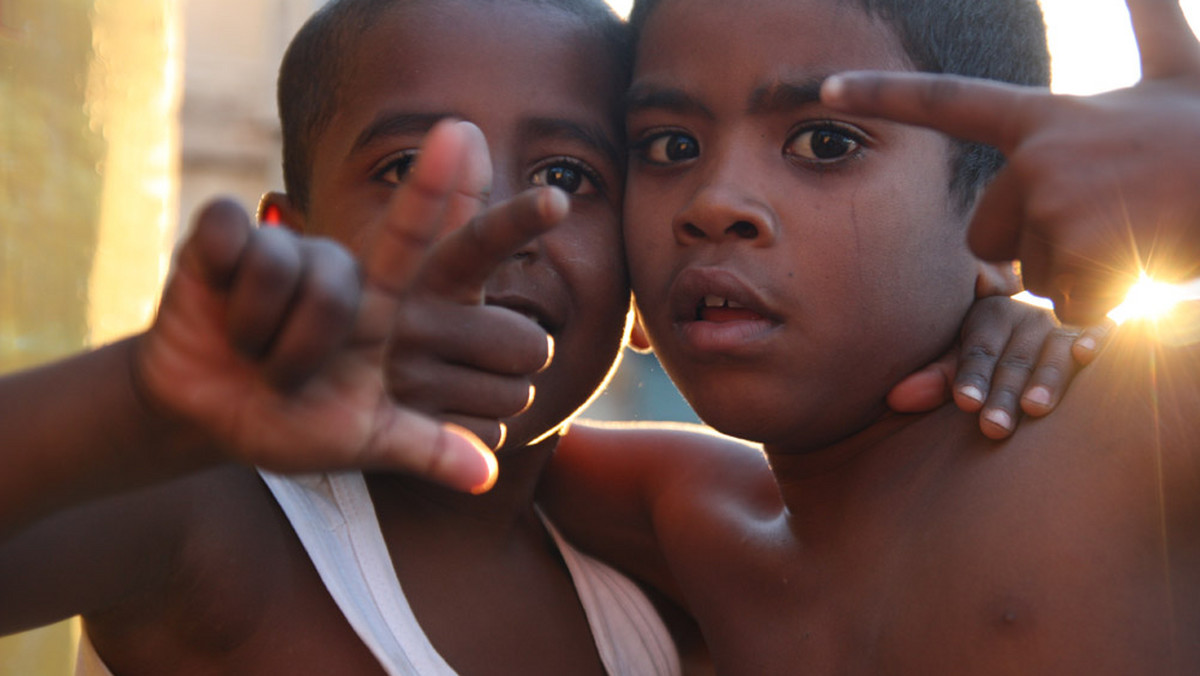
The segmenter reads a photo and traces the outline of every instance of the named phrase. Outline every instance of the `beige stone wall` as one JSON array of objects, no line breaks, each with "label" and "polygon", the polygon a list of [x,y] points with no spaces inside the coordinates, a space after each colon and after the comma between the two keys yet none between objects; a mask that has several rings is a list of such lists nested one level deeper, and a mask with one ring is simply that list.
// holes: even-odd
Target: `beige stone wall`
[{"label": "beige stone wall", "polygon": [[251,210],[265,190],[282,188],[279,136],[275,98],[275,83],[278,65],[288,41],[312,12],[322,4],[322,0],[182,0],[184,33],[184,93],[182,113],[181,181],[179,211],[182,225],[200,204],[217,194],[233,195]]}]

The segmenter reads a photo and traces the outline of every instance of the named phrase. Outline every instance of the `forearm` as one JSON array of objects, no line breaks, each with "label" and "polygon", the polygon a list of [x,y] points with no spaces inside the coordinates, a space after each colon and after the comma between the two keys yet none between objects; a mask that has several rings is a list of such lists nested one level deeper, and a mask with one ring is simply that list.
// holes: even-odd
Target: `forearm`
[{"label": "forearm", "polygon": [[0,466],[0,534],[64,506],[171,477],[215,462],[216,455],[192,428],[153,409],[138,393],[131,366],[136,337],[45,366],[0,379]]}]

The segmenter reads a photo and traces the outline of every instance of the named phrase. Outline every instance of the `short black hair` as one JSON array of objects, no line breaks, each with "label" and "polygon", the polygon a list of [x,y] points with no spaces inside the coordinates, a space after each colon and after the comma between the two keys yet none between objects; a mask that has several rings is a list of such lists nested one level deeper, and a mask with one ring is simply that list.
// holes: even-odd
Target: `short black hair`
[{"label": "short black hair", "polygon": [[[443,0],[330,0],[302,26],[285,51],[280,68],[277,86],[277,101],[282,137],[283,174],[285,189],[293,205],[304,212],[309,206],[311,170],[313,146],[336,112],[339,101],[339,83],[358,38],[375,24],[383,12],[422,2],[437,2]],[[614,50],[614,56],[627,78],[631,46],[626,25],[604,0],[519,0],[524,3],[556,8],[579,17]],[[476,3],[514,1],[510,0],[469,0]]]},{"label": "short black hair", "polygon": [[[1037,0],[852,0],[866,13],[880,18],[892,27],[917,71],[944,73],[1032,86],[1050,86],[1050,60],[1043,14]],[[963,210],[970,209],[979,191],[1003,166],[1004,158],[996,149],[986,145],[957,141],[953,156],[951,189]],[[634,39],[638,39],[647,20],[662,0],[635,0],[629,21]],[[844,0],[824,0],[828,2],[848,2]]]}]

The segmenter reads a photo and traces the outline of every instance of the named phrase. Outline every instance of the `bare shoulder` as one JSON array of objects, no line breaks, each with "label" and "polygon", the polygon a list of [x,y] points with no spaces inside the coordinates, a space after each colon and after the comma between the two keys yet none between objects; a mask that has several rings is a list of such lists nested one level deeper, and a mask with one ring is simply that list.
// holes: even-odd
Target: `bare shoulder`
[{"label": "bare shoulder", "polygon": [[110,605],[83,613],[89,636],[109,665],[145,665],[186,663],[189,650],[206,651],[243,643],[255,632],[266,613],[271,597],[280,587],[276,581],[287,578],[290,541],[286,523],[253,468],[227,466],[203,472],[154,489],[150,495],[142,496],[142,509],[166,508],[172,516],[161,530],[176,529],[168,538],[171,546],[155,554],[162,559],[154,583],[118,599]]},{"label": "bare shoulder", "polygon": [[109,610],[85,615],[85,629],[103,660],[116,673],[226,673],[249,674],[307,673],[379,673],[379,666],[342,615],[321,580],[286,517],[254,468],[227,466],[199,474],[175,486],[185,504],[184,533],[173,550],[167,578],[144,594],[129,597]]},{"label": "bare shoulder", "polygon": [[6,601],[0,614],[0,633],[31,627],[79,614],[106,612],[163,587],[171,576],[173,563],[189,534],[189,480],[184,479],[77,505],[43,518],[0,542],[0,597]]},{"label": "bare shoulder", "polygon": [[1200,304],[1190,304],[1168,323],[1142,323],[1121,325],[1096,361],[1081,372],[1055,411],[1015,434],[1014,446],[1024,443],[1034,448],[1041,464],[1064,464],[1061,475],[1073,478],[1084,475],[1114,497],[1136,485],[1135,477],[1142,476],[1172,497],[1172,506],[1200,514],[1200,447],[1195,441],[1200,432],[1200,322]]},{"label": "bare shoulder", "polygon": [[1145,322],[1127,323],[1116,330],[1111,342],[1093,364],[1083,371],[1077,384],[1068,394],[1065,409],[1050,415],[1047,420],[1054,421],[1060,412],[1067,414],[1061,422],[1068,423],[1080,434],[1116,435],[1132,442],[1139,440],[1152,441],[1168,451],[1195,452],[1194,436],[1200,429],[1200,363],[1200,301],[1181,306],[1169,320],[1159,323]]}]

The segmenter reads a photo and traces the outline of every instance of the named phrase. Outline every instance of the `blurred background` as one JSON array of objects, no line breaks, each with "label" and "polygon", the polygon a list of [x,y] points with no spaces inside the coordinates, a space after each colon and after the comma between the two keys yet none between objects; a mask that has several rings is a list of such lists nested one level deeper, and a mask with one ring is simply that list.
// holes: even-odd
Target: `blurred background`
[{"label": "blurred background", "polygon": [[[282,188],[279,136],[274,99],[275,70],[288,40],[323,0],[0,0],[0,373],[29,366],[111,340],[144,327],[150,319],[177,237],[198,205],[216,194],[232,194],[251,210],[264,190]],[[1140,73],[1123,0],[1043,0],[1054,57],[1054,86],[1057,91],[1086,94],[1132,84]],[[629,354],[607,391],[585,415],[610,419],[695,420],[651,356]],[[70,622],[0,640],[0,676],[71,674],[77,623]],[[1200,0],[1182,0],[1193,26],[1200,25]],[[629,1],[611,0],[618,13],[627,13]]]}]

